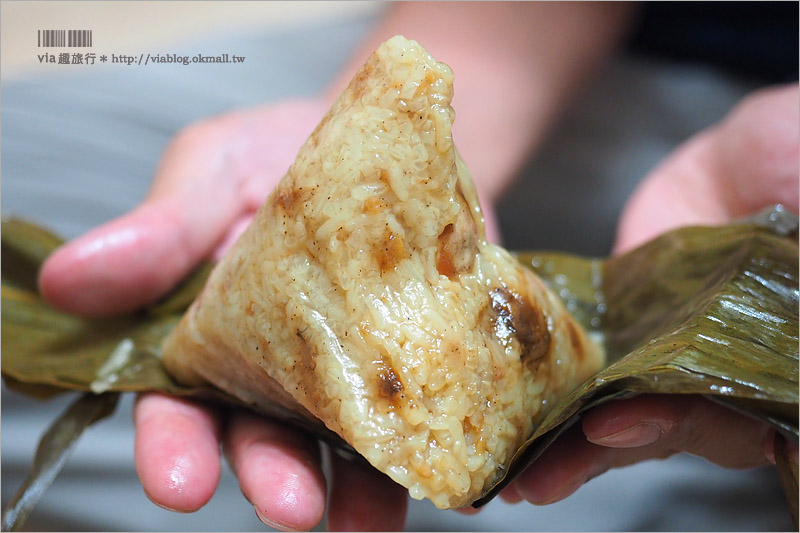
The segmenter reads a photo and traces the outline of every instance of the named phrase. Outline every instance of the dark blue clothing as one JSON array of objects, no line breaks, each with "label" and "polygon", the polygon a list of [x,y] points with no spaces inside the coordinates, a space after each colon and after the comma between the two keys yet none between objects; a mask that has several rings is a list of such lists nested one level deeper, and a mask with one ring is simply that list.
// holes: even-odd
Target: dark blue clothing
[{"label": "dark blue clothing", "polygon": [[798,79],[798,2],[759,1],[755,2],[645,2],[641,4],[637,22],[629,43],[631,52],[660,56],[681,61],[694,61],[714,64],[736,75],[760,80],[767,83],[794,81]]}]

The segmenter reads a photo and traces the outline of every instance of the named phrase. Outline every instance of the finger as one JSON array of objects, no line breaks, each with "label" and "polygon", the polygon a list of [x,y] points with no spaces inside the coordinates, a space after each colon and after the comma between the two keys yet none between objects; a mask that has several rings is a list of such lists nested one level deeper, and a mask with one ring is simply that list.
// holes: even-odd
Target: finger
[{"label": "finger", "polygon": [[730,468],[747,468],[766,464],[767,460],[764,450],[770,429],[764,424],[704,398],[692,395],[645,395],[634,398],[610,402],[590,410],[584,417],[583,430],[588,440],[596,444],[614,448],[630,448],[646,446],[661,453],[672,451],[682,451],[704,457],[717,464]]},{"label": "finger", "polygon": [[247,212],[243,215],[238,217],[224,237],[223,240],[218,243],[213,253],[213,259],[217,261],[221,260],[227,250],[234,244],[249,225],[254,216],[254,212]]},{"label": "finger", "polygon": [[237,474],[242,492],[253,505],[257,515],[266,525],[283,530],[308,530],[318,524],[324,514],[326,493],[325,480],[321,470],[319,445],[317,441],[305,434],[276,422],[248,413],[241,412],[234,415],[230,421],[225,439],[226,454],[232,467]]},{"label": "finger", "polygon": [[508,503],[518,503],[524,499],[517,489],[516,485],[512,483],[505,488],[500,492],[500,497]]},{"label": "finger", "polygon": [[328,512],[328,529],[332,531],[401,531],[404,525],[407,508],[407,491],[388,477],[380,473],[362,461],[351,461],[343,458],[336,453],[332,453],[332,492]]},{"label": "finger", "polygon": [[586,413],[581,428],[572,428],[553,445],[510,486],[531,503],[542,505],[560,501],[574,492],[587,481],[611,469],[655,458],[664,458],[683,451],[704,457],[725,467],[744,468],[766,464],[765,442],[769,434],[767,426],[700,397],[690,396],[645,395],[627,400],[620,400],[596,407]]},{"label": "finger", "polygon": [[740,217],[776,203],[782,203],[793,212],[798,213],[798,162],[800,150],[800,96],[797,83],[758,90],[742,101],[721,125],[716,153],[716,181],[732,217]]},{"label": "finger", "polygon": [[653,170],[648,175],[636,189],[624,208],[619,221],[613,253],[623,253],[669,230],[688,225],[718,225],[727,222],[730,218],[719,188],[716,184],[713,154],[716,146],[717,130],[711,128],[695,136],[678,148]]},{"label": "finger", "polygon": [[42,294],[53,306],[66,311],[87,316],[102,316],[130,311],[152,302],[168,290],[202,259],[208,256],[244,206],[238,185],[229,169],[231,156],[226,146],[231,143],[226,129],[210,123],[190,129],[176,140],[167,152],[158,171],[153,190],[146,201],[132,212],[91,231],[58,249],[44,264],[39,276],[39,283]]},{"label": "finger", "polygon": [[[69,312],[86,316],[104,316],[128,312],[152,302],[165,293],[195,265],[209,250],[206,243],[191,242],[189,224],[177,210],[162,204],[148,204],[123,217],[98,228],[63,246],[46,260],[39,275],[39,286],[42,294],[54,307]],[[208,235],[216,237],[217,232],[210,231]]]},{"label": "finger", "polygon": [[468,507],[463,507],[454,509],[457,513],[468,516],[474,515],[479,513],[482,509],[483,508],[475,508],[471,506],[466,506]]},{"label": "finger", "polygon": [[504,491],[514,492],[529,502],[538,505],[550,504],[561,500],[572,494],[586,482],[612,468],[626,466],[642,460],[658,457],[664,457],[661,452],[645,448],[627,450],[615,449],[593,444],[587,441],[578,425],[571,428],[552,445],[508,487]]},{"label": "finger", "polygon": [[790,460],[794,462],[795,465],[798,464],[798,444],[795,440],[782,437],[775,429],[770,429],[764,443],[764,453],[767,461],[775,466],[777,462],[775,455],[776,451],[776,446],[782,446]]},{"label": "finger", "polygon": [[544,505],[556,502],[570,495],[589,479],[600,473],[610,461],[614,450],[587,443],[578,427],[572,427],[552,445],[506,489],[514,492],[529,502],[538,505]]},{"label": "finger", "polygon": [[483,209],[486,238],[488,242],[495,244],[502,245],[502,239],[501,230],[496,210],[492,204],[485,201],[481,198],[481,204]]},{"label": "finger", "polygon": [[159,394],[142,394],[137,400],[134,413],[136,431],[135,446],[135,459],[137,472],[146,494],[156,504],[167,509],[184,512],[195,511],[208,502],[215,490],[220,477],[219,424],[215,414],[210,408],[187,401]]}]

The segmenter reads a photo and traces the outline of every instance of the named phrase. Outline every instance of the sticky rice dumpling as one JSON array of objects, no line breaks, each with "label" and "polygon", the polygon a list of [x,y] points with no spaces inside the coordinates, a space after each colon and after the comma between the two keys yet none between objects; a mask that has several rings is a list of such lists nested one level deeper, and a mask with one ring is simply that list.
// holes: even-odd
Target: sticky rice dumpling
[{"label": "sticky rice dumpling", "polygon": [[601,368],[602,353],[543,283],[501,248],[486,242],[481,212],[472,180],[452,141],[452,71],[436,61],[417,43],[397,36],[381,45],[349,84],[298,153],[297,158],[239,240],[216,267],[202,292],[164,344],[164,363],[177,380],[192,385],[211,384],[261,410],[277,404],[308,419],[321,421],[378,469],[408,489],[413,498],[428,498],[440,508],[467,506],[498,478],[548,407]]}]

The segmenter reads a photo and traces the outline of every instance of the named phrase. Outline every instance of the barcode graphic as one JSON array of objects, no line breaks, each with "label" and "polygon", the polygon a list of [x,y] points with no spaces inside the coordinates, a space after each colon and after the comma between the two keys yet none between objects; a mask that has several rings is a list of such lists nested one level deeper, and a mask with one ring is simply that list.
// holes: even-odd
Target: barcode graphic
[{"label": "barcode graphic", "polygon": [[38,47],[92,47],[92,30],[38,30]]}]

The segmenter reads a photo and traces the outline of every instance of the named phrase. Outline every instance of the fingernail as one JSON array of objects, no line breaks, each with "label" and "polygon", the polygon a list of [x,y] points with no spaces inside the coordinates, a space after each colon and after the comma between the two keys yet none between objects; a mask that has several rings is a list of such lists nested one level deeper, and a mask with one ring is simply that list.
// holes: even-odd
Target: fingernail
[{"label": "fingernail", "polygon": [[764,441],[763,447],[766,459],[772,464],[776,466],[775,449],[775,440],[777,436],[775,430],[771,429],[768,433]]},{"label": "fingernail", "polygon": [[266,517],[262,514],[257,506],[254,506],[255,513],[260,521],[261,521],[266,525],[275,529],[283,531],[291,531],[295,528],[277,521],[270,519]]},{"label": "fingernail", "polygon": [[626,448],[638,447],[652,444],[659,440],[664,433],[658,424],[650,422],[641,422],[615,433],[606,436],[589,438],[590,442],[601,445],[613,447]]}]

